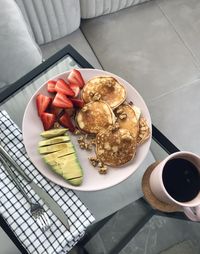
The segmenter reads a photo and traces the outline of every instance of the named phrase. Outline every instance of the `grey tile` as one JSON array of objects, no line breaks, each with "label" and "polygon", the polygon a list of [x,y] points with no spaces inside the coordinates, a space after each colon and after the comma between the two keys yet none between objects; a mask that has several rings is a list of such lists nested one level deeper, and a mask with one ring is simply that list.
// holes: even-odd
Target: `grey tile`
[{"label": "grey tile", "polygon": [[107,253],[104,246],[102,239],[99,233],[97,233],[85,247],[85,248],[89,254],[105,254]]},{"label": "grey tile", "polygon": [[126,234],[130,234],[128,233],[135,228],[139,221],[142,221],[151,209],[150,207],[144,206],[144,204],[139,201],[137,201],[125,207],[121,210],[117,212],[117,213],[103,228],[100,232],[101,237],[106,250],[106,253],[110,253],[110,252],[120,241]]},{"label": "grey tile", "polygon": [[199,254],[198,248],[197,248],[192,240],[188,240],[184,241],[175,245],[160,253],[161,254],[174,254],[178,253],[185,254]]},{"label": "grey tile", "polygon": [[104,68],[105,69],[123,77],[136,87],[147,102],[152,99],[192,81],[198,78],[200,73],[192,54],[185,45],[171,24],[165,16],[155,1],[151,1],[141,5],[128,8],[112,14],[89,20],[83,21],[81,28]]},{"label": "grey tile", "polygon": [[178,89],[171,93],[166,94],[157,99],[152,101],[149,106],[153,123],[173,142],[182,150],[188,150],[200,154],[200,120],[199,116],[200,102],[199,98],[200,92],[200,80],[199,80],[182,88]]},{"label": "grey tile", "polygon": [[[183,221],[156,216],[154,216],[142,229],[123,250],[120,254],[128,254],[132,253],[137,254],[157,254],[164,250],[168,249],[170,247],[186,240],[189,240],[194,244],[190,246],[193,247],[193,254],[199,253],[200,248],[199,235],[200,225],[197,223]],[[176,253],[181,253],[180,251]]]},{"label": "grey tile", "polygon": [[200,1],[198,0],[157,0],[157,2],[160,7],[169,20],[173,25],[176,30],[184,42],[185,44],[191,51],[197,61],[199,66],[200,66],[200,43],[199,45],[200,37]]}]

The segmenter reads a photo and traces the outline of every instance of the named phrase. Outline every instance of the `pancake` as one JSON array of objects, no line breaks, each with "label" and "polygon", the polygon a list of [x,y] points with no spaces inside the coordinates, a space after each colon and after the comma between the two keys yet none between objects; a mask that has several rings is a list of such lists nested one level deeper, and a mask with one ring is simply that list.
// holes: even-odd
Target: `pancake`
[{"label": "pancake", "polygon": [[135,138],[133,138],[128,130],[119,128],[119,129],[112,130],[112,126],[111,129],[109,126],[109,128],[98,133],[96,137],[96,154],[98,159],[104,163],[108,165],[116,167],[116,166],[120,166],[126,163],[131,160],[135,156],[136,148],[137,143]]},{"label": "pancake", "polygon": [[95,95],[101,96],[100,97],[100,99],[106,102],[110,105],[111,108],[115,108],[119,106],[119,105],[123,103],[126,97],[126,91],[123,85],[118,82],[115,78],[107,76],[99,76],[93,78],[87,82],[86,83],[82,91],[82,99],[83,99],[85,103],[87,103],[93,100],[94,100]]},{"label": "pancake", "polygon": [[87,133],[95,134],[99,132],[102,129],[106,128],[110,125],[114,124],[115,120],[115,117],[110,107],[106,102],[102,101],[93,101],[89,103],[88,103],[77,113],[76,117],[76,121],[80,129],[86,132]]},{"label": "pancake", "polygon": [[[141,112],[141,111],[138,107],[134,106],[130,106],[129,104],[122,104],[124,105],[120,105],[115,111],[115,113],[118,118],[117,117],[117,121],[119,124],[120,128],[123,128],[128,130],[134,138],[137,138],[139,133],[139,120]],[[125,117],[124,119],[120,119],[120,116],[122,116],[125,115]]]},{"label": "pancake", "polygon": [[139,133],[137,139],[137,144],[139,145],[144,143],[150,136],[150,129],[145,118],[143,117],[141,117],[139,123]]}]

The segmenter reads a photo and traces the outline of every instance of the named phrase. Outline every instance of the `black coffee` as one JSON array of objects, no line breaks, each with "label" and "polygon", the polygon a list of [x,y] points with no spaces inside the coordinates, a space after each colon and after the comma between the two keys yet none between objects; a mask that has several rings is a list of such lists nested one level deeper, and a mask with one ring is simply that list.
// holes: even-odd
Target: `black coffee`
[{"label": "black coffee", "polygon": [[189,201],[193,199],[198,195],[200,188],[200,176],[197,168],[194,164],[187,160],[180,158],[176,158],[178,159],[173,159],[168,161],[164,167],[162,176],[164,185],[167,191],[171,197],[180,202],[185,202]]}]

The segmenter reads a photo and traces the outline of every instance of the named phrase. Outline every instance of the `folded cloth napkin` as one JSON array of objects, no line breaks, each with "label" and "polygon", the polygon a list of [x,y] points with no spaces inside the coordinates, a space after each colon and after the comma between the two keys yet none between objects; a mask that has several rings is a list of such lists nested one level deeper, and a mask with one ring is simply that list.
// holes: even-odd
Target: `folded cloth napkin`
[{"label": "folded cloth napkin", "polygon": [[14,122],[9,117],[5,111],[0,111],[0,134],[1,144],[9,154],[31,179],[51,195],[51,196],[60,206],[69,218],[70,232],[62,224],[52,212],[34,192],[26,182],[19,176],[19,179],[25,184],[29,191],[29,196],[34,201],[38,201],[43,206],[49,217],[52,223],[50,229],[43,233],[36,222],[33,219],[30,214],[30,207],[26,200],[17,189],[9,176],[0,163],[0,201],[1,203],[0,212],[7,223],[28,253],[34,254],[44,254],[67,253],[80,239],[83,236],[86,229],[94,220],[94,218],[90,212],[74,193],[73,191],[66,189],[46,180],[39,172],[29,160],[22,142],[22,136],[21,132]]}]

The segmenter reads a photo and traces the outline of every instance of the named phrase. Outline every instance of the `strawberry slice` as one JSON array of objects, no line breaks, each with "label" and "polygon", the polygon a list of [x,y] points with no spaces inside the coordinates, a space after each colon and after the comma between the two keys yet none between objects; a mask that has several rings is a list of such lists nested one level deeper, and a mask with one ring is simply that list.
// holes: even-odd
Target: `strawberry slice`
[{"label": "strawberry slice", "polygon": [[49,112],[53,114],[57,117],[59,117],[61,114],[63,110],[64,109],[56,107],[52,105],[51,104],[49,111]]},{"label": "strawberry slice", "polygon": [[63,108],[63,109],[66,108],[73,108],[73,104],[72,103],[64,94],[58,93],[57,92],[56,96],[55,96],[53,101],[52,104],[54,107]]},{"label": "strawberry slice", "polygon": [[75,130],[75,128],[73,124],[69,115],[65,112],[60,118],[59,120],[58,120],[61,125],[66,128],[67,128],[72,132],[76,131]]},{"label": "strawberry slice", "polygon": [[84,105],[84,101],[81,99],[76,99],[72,98],[70,99],[74,106],[75,107],[82,108]]},{"label": "strawberry slice", "polygon": [[68,81],[72,84],[76,84],[77,85],[81,88],[83,88],[84,84],[85,84],[83,78],[81,74],[78,70],[74,69],[70,72],[70,73],[68,77]]},{"label": "strawberry slice", "polygon": [[51,93],[52,93],[56,92],[55,87],[56,83],[57,82],[53,80],[49,80],[47,83],[47,91]]},{"label": "strawberry slice", "polygon": [[41,118],[44,128],[44,130],[48,130],[52,128],[56,120],[56,119],[55,115],[50,113],[45,113],[45,112],[41,114]]},{"label": "strawberry slice", "polygon": [[60,79],[56,82],[56,84],[55,88],[56,92],[61,93],[65,95],[68,95],[73,97],[75,94],[74,92],[64,80]]},{"label": "strawberry slice", "polygon": [[71,84],[69,84],[70,88],[74,91],[75,95],[73,96],[76,97],[78,96],[80,91],[80,87],[76,84],[69,83]]},{"label": "strawberry slice", "polygon": [[52,100],[53,99],[49,97],[41,94],[38,94],[36,98],[36,104],[37,106],[38,114],[40,117],[42,113],[45,112],[45,111],[51,102]]},{"label": "strawberry slice", "polygon": [[71,108],[70,109],[66,109],[64,110],[71,118],[75,113],[76,112],[75,108]]}]

